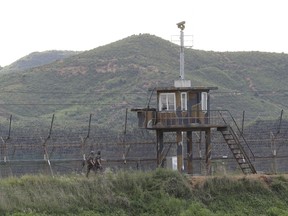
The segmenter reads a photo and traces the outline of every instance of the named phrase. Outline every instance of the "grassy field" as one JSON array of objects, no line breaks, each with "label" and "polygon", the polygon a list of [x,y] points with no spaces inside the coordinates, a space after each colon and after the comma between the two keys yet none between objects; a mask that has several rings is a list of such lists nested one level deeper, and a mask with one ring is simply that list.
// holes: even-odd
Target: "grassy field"
[{"label": "grassy field", "polygon": [[140,216],[157,215],[177,215],[184,216],[197,215],[201,216],[244,215],[288,215],[288,179],[285,175],[273,176],[262,175],[244,176],[193,177],[162,169],[149,172],[120,171],[116,173],[107,172],[100,175],[92,175],[88,178],[78,175],[50,177],[46,176],[24,176],[20,178],[8,178],[0,180],[0,215],[10,215],[17,216],[28,215],[32,216],[57,215],[80,215],[84,216],[101,215],[136,215]]}]

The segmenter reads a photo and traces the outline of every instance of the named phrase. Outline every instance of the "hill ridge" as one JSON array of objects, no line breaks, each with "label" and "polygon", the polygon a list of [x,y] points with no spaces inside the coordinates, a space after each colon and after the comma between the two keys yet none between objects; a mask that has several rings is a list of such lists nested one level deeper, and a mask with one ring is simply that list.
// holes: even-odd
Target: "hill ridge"
[{"label": "hill ridge", "polygon": [[[118,41],[70,56],[49,64],[21,71],[21,76],[17,73],[0,75],[1,91],[15,91],[14,95],[1,95],[0,101],[21,101],[28,104],[33,102],[37,108],[32,110],[13,107],[2,107],[9,113],[14,113],[20,116],[36,116],[51,115],[51,113],[74,113],[73,115],[81,115],[89,110],[106,119],[104,122],[111,122],[113,118],[108,113],[115,105],[120,110],[113,112],[114,117],[124,115],[122,109],[128,106],[131,107],[140,106],[146,103],[147,96],[142,94],[152,88],[162,86],[173,86],[173,80],[178,79],[179,71],[179,46],[154,35],[141,34],[127,37]],[[287,109],[287,89],[286,85],[288,65],[288,54],[283,54],[256,52],[220,52],[185,49],[185,77],[192,81],[192,86],[215,86],[219,88],[218,92],[211,92],[212,96],[211,105],[213,109],[228,109],[232,112],[240,112],[244,110],[251,113],[251,117],[256,117],[259,113],[278,114],[280,109]],[[67,95],[56,95],[52,92],[76,92],[83,93],[68,97]],[[16,92],[26,92],[50,92],[50,94],[30,94],[20,95]],[[45,107],[36,105],[43,102],[58,105]],[[98,108],[84,105],[95,103],[96,100],[100,104]],[[69,104],[64,106],[60,104]]]}]

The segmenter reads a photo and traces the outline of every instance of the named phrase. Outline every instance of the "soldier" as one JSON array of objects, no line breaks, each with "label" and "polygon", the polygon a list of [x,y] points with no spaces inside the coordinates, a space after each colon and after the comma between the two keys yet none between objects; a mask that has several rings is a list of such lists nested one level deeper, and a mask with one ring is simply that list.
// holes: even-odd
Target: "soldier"
[{"label": "soldier", "polygon": [[87,178],[89,174],[91,169],[93,169],[95,165],[95,155],[94,151],[91,151],[87,159],[87,171],[86,176]]},{"label": "soldier", "polygon": [[89,174],[91,170],[91,169],[96,172],[96,171],[100,170],[100,171],[102,170],[101,157],[101,151],[98,151],[96,157],[95,156],[95,152],[93,151],[91,151],[87,159],[87,171],[86,176],[87,178]]},{"label": "soldier", "polygon": [[101,161],[102,161],[101,156],[101,151],[99,151],[98,150],[97,155],[95,159],[95,167],[96,171],[99,170],[101,171],[102,170],[102,166]]}]

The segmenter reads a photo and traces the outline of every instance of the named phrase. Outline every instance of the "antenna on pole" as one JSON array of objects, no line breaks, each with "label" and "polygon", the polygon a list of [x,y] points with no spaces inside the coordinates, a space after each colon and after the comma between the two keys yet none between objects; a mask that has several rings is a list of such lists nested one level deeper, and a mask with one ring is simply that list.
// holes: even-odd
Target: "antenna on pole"
[{"label": "antenna on pole", "polygon": [[181,29],[180,34],[180,77],[179,75],[180,80],[184,80],[185,79],[184,68],[184,34],[183,30],[185,29],[185,21],[183,21],[178,23],[177,24],[178,28]]}]

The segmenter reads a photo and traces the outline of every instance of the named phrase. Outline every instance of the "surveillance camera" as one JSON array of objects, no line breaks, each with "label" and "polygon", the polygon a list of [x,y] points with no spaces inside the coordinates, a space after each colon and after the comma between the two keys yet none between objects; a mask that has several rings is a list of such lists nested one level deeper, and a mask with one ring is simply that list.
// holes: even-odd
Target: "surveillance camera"
[{"label": "surveillance camera", "polygon": [[178,26],[186,24],[185,23],[185,21],[184,21],[177,23]]},{"label": "surveillance camera", "polygon": [[184,21],[177,23],[178,28],[181,28],[179,29],[184,30],[185,26],[185,21]]}]

